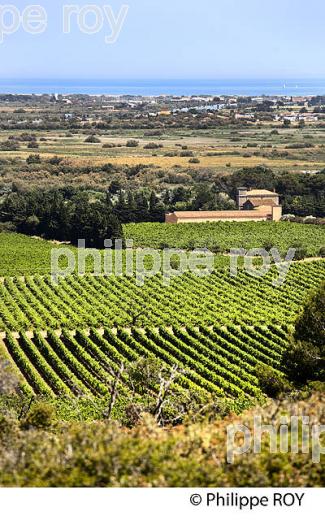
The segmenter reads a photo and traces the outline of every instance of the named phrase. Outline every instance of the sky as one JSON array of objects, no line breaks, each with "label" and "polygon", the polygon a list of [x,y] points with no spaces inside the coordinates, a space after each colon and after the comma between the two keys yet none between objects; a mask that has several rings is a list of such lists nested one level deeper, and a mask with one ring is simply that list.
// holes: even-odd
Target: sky
[{"label": "sky", "polygon": [[[325,78],[325,30],[325,0],[233,0],[93,0],[73,2],[38,0],[30,2],[42,6],[48,21],[38,22],[34,26],[45,29],[41,34],[29,34],[29,19],[17,18],[29,4],[26,0],[11,0],[9,4],[15,6],[16,11],[0,11],[0,59],[0,78],[77,79],[207,79],[274,78]],[[116,21],[123,5],[129,5],[119,35],[115,25],[116,43],[105,43],[105,37],[112,35],[112,23],[103,8],[110,6]],[[77,6],[75,12],[71,14],[69,32],[63,33],[63,8],[65,4]],[[83,21],[91,34],[86,34],[79,26]],[[87,5],[97,5],[96,12],[92,8],[80,10]],[[66,18],[66,32],[69,25]]]}]

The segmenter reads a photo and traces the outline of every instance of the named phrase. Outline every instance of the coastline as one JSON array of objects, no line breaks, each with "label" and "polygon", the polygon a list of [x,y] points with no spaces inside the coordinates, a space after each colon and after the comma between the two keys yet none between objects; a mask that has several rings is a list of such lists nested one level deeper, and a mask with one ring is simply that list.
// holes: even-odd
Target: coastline
[{"label": "coastline", "polygon": [[212,80],[107,80],[57,79],[0,79],[0,94],[5,95],[39,95],[55,93],[63,95],[70,95],[74,94],[100,96],[130,96],[149,97],[172,96],[216,96],[220,95],[229,96],[233,95],[240,96],[272,96],[276,97],[295,96],[310,96],[325,95],[325,79],[294,79],[288,80],[284,79]]}]

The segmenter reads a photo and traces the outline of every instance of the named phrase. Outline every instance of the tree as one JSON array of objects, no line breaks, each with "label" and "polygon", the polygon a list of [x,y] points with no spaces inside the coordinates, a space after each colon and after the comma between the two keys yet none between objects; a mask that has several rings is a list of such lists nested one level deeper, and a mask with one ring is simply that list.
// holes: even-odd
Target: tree
[{"label": "tree", "polygon": [[118,200],[114,208],[115,213],[118,217],[122,223],[123,223],[127,222],[128,204],[125,195],[123,191],[120,191],[118,196]]},{"label": "tree", "polygon": [[319,348],[323,347],[325,354],[325,282],[323,282],[318,291],[313,292],[307,301],[302,314],[297,320],[295,334],[295,338],[302,341],[308,342]]},{"label": "tree", "polygon": [[269,168],[262,166],[258,166],[254,167],[249,167],[243,168],[228,176],[220,178],[223,189],[227,188],[228,194],[235,199],[237,194],[238,187],[245,186],[248,188],[264,189],[273,190],[276,184],[276,178],[274,172]]},{"label": "tree", "polygon": [[107,239],[117,240],[115,239],[123,239],[123,232],[121,224],[117,216],[110,212],[105,201],[90,202],[87,193],[82,193],[74,199],[74,212],[71,219],[71,230],[70,234],[72,243],[77,244],[79,239],[83,239],[86,243],[86,247],[95,248],[99,249],[104,248],[104,241]]},{"label": "tree", "polygon": [[168,207],[170,205],[171,201],[171,194],[168,189],[167,189],[164,194],[163,197],[163,201],[164,205]]},{"label": "tree", "polygon": [[115,195],[119,193],[122,189],[122,185],[120,181],[116,179],[113,179],[109,187],[109,190],[110,194]]},{"label": "tree", "polygon": [[293,337],[290,346],[283,359],[284,366],[286,366],[288,373],[292,380],[298,383],[304,384],[309,381],[325,381],[325,282],[323,282],[318,290],[312,293],[306,302],[302,313],[297,320]]},{"label": "tree", "polygon": [[38,227],[40,223],[40,221],[38,217],[34,215],[31,216],[26,219],[26,220],[23,224],[23,232],[29,235],[33,235],[37,234]]},{"label": "tree", "polygon": [[152,191],[150,196],[149,205],[149,216],[151,221],[154,221],[163,222],[164,220],[165,209],[164,206],[159,200],[154,191]]},{"label": "tree", "polygon": [[206,189],[207,188],[203,186],[198,189],[194,200],[193,203],[192,209],[196,211],[200,210],[204,208],[207,209],[211,209],[212,200],[211,191]]},{"label": "tree", "polygon": [[135,196],[135,202],[137,210],[137,221],[140,222],[147,222],[149,219],[149,204],[147,199],[144,193],[140,192],[137,192]]},{"label": "tree", "polygon": [[185,391],[183,394],[177,395],[177,391],[175,385],[180,378],[184,375],[185,371],[176,365],[170,366],[166,365],[155,357],[151,356],[147,358],[141,358],[128,366],[129,382],[134,394],[146,395],[147,405],[142,408],[139,412],[146,412],[153,415],[158,424],[163,425],[168,422],[176,422],[183,419],[186,413],[185,401],[187,396]]},{"label": "tree", "polygon": [[280,395],[289,390],[290,387],[288,382],[282,374],[271,367],[263,364],[259,364],[257,372],[260,386],[262,391],[268,396],[272,398],[278,398]]},{"label": "tree", "polygon": [[[172,204],[176,204],[178,202],[189,202],[191,197],[191,190],[182,186],[180,186],[173,190],[171,200]],[[168,205],[170,201],[170,196],[169,192],[167,192],[164,202]],[[167,193],[168,193],[168,195],[169,199],[166,198],[167,197]]]},{"label": "tree", "polygon": [[192,210],[198,211],[201,210],[209,211],[220,210],[227,210],[234,209],[234,201],[228,198],[227,194],[218,193],[217,189],[213,186],[208,188],[205,186],[200,186],[198,189],[195,197],[192,204]]},{"label": "tree", "polygon": [[307,257],[308,252],[307,248],[300,242],[294,242],[291,246],[292,249],[295,249],[295,260],[302,260]]},{"label": "tree", "polygon": [[104,239],[108,238],[113,240],[113,241],[118,239],[123,240],[124,240],[123,228],[122,227],[121,223],[116,215],[112,214],[108,214],[106,218],[106,225],[104,233]]}]

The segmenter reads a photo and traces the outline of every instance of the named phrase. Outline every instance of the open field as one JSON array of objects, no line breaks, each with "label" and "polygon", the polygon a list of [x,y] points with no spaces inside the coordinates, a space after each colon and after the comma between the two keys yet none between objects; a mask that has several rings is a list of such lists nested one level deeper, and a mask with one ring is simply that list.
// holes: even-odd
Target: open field
[{"label": "open field", "polygon": [[[160,137],[145,137],[143,132],[121,132],[118,137],[105,133],[98,132],[97,136],[101,143],[90,144],[85,142],[88,133],[74,134],[68,137],[60,132],[37,131],[32,133],[38,138],[39,148],[34,150],[27,147],[27,143],[21,143],[17,151],[0,151],[0,159],[20,158],[24,162],[32,153],[38,153],[44,162],[54,156],[58,156],[74,167],[83,167],[102,166],[108,163],[118,166],[133,166],[141,164],[154,168],[171,169],[180,168],[195,171],[211,169],[215,175],[231,173],[239,168],[263,165],[277,171],[285,170],[294,173],[311,170],[322,170],[325,165],[325,141],[323,129],[300,129],[280,130],[278,135],[271,135],[271,130],[262,129],[198,131],[194,133],[189,131],[169,133]],[[10,135],[18,137],[21,132],[0,132],[0,140],[5,141]],[[140,145],[134,148],[126,147],[126,142],[131,139],[136,139]],[[13,180],[9,171],[4,170],[2,177],[5,183]],[[152,142],[162,147],[155,150],[145,150],[145,146]],[[29,172],[28,179],[40,182],[40,178]],[[25,179],[23,170],[20,181]],[[67,182],[74,182],[67,176]],[[102,148],[108,145],[113,148]],[[197,162],[190,161],[194,157]],[[47,140],[39,142],[40,138]]]}]

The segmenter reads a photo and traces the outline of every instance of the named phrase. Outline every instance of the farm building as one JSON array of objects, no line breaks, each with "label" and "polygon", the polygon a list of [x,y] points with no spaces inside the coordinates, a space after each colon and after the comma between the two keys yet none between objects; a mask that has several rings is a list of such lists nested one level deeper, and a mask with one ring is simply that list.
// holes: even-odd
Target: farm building
[{"label": "farm building", "polygon": [[[246,190],[248,189],[244,187],[238,188],[237,201],[238,206],[239,210],[245,209],[251,209],[263,206],[279,206],[279,194],[268,190],[262,189]],[[252,205],[248,208],[247,203]]]},{"label": "farm building", "polygon": [[282,214],[282,207],[279,203],[279,194],[266,190],[247,190],[247,188],[239,188],[237,198],[238,210],[222,211],[177,211],[172,213],[166,214],[165,222],[170,224],[187,223],[196,223],[219,221],[265,221],[269,220],[276,221],[280,221]]}]

